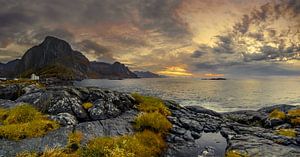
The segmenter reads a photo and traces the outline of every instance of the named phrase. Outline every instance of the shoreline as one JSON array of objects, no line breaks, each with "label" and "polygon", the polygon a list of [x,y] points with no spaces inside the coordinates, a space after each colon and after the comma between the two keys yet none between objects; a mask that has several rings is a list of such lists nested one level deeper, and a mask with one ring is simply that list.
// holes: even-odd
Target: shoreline
[{"label": "shoreline", "polygon": [[[279,105],[262,108],[258,110],[245,110],[232,112],[220,113],[198,106],[182,106],[175,102],[168,100],[164,100],[165,105],[170,109],[172,115],[167,117],[173,126],[166,138],[168,148],[162,156],[166,157],[177,156],[214,156],[227,153],[235,153],[241,155],[254,156],[280,156],[284,155],[293,156],[299,156],[300,152],[300,127],[298,123],[293,124],[290,118],[299,118],[298,115],[291,117],[290,112],[293,110],[300,111],[299,106],[283,105]],[[135,100],[127,94],[115,91],[105,90],[99,88],[91,87],[58,86],[40,87],[34,84],[26,85],[20,85],[13,84],[9,85],[1,85],[0,88],[1,99],[0,104],[0,108],[10,108],[21,103],[28,103],[51,116],[60,122],[61,128],[42,137],[33,138],[14,141],[0,138],[0,156],[10,156],[22,150],[29,150],[42,151],[47,145],[52,147],[66,145],[67,134],[75,129],[83,132],[86,141],[93,136],[112,136],[129,134],[133,132],[131,124],[137,112],[134,106]],[[84,110],[81,105],[88,100],[95,104],[99,103],[110,104],[110,109],[102,109],[95,106],[93,110]],[[269,116],[275,110],[282,112],[287,118],[283,119]],[[281,133],[282,130],[294,131],[296,136],[287,136]],[[219,143],[226,141],[226,145],[220,146],[212,141],[214,136]],[[202,146],[206,143],[211,145]]]}]

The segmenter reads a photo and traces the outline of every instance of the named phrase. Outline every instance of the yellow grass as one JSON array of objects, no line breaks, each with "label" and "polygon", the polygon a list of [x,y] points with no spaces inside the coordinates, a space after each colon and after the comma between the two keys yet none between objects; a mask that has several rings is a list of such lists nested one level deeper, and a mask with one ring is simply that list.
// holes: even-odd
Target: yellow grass
[{"label": "yellow grass", "polygon": [[11,109],[1,109],[0,111],[1,123],[4,124],[0,126],[0,137],[9,139],[13,140],[17,140],[26,138],[37,137],[42,136],[48,133],[48,132],[56,129],[59,128],[59,124],[57,122],[48,119],[33,107],[30,105],[24,104]]},{"label": "yellow grass", "polygon": [[276,133],[283,136],[292,137],[296,137],[296,131],[293,129],[278,129],[280,130],[276,130]]},{"label": "yellow grass", "polygon": [[286,116],[285,113],[277,109],[274,110],[269,114],[269,118],[274,119],[285,119]]},{"label": "yellow grass", "polygon": [[87,110],[88,109],[94,106],[91,102],[87,102],[82,104],[83,108]]}]

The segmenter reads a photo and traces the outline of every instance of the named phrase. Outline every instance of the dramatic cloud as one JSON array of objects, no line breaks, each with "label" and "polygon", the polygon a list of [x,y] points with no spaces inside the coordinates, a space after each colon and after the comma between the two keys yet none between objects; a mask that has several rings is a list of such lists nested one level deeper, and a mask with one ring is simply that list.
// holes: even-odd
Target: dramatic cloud
[{"label": "dramatic cloud", "polygon": [[[249,68],[249,71],[245,70],[247,72],[258,70],[260,65],[262,65],[262,69],[272,71],[278,75],[281,71],[283,75],[288,74],[283,71],[288,69],[283,69],[278,66],[274,66],[273,62],[286,62],[290,60],[300,60],[300,16],[299,11],[300,5],[300,1],[290,0],[291,1],[269,2],[247,14],[243,15],[240,21],[233,25],[233,29],[229,29],[221,35],[216,36],[214,44],[208,48],[201,47],[195,52],[205,52],[209,55],[202,55],[198,57],[198,60],[194,61],[194,64],[197,68],[193,70],[199,70],[208,69],[217,71],[221,69],[231,68],[238,65],[248,65],[242,67],[249,67],[254,66],[248,62],[256,62],[254,68]],[[196,55],[196,53],[193,53],[192,58]],[[270,66],[274,68],[265,68]],[[295,71],[289,71],[290,74]]]},{"label": "dramatic cloud", "polygon": [[84,40],[79,43],[78,43],[81,47],[81,49],[84,53],[85,51],[87,56],[88,54],[88,57],[97,58],[97,61],[110,62],[116,61],[115,60],[112,55],[109,49],[94,42],[90,40]]},{"label": "dramatic cloud", "polygon": [[[123,0],[74,0],[70,1],[64,0],[21,0],[0,0],[0,62],[5,62],[20,57],[29,48],[39,43],[47,36],[52,35],[68,41],[74,49],[81,51],[91,60],[110,62],[119,61],[129,65],[132,70],[149,70],[157,72],[190,76],[191,75],[220,73],[236,74],[235,70],[247,74],[256,71],[260,68],[284,74],[297,73],[295,69],[299,68],[300,52],[300,0],[253,0],[249,1],[233,0]],[[242,67],[243,71],[235,67]],[[265,68],[270,66],[274,68]]]}]

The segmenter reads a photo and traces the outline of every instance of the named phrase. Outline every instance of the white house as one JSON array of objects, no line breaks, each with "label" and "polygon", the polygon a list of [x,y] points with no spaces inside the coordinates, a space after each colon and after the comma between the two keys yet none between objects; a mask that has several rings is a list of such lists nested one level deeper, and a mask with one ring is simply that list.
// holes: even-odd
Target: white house
[{"label": "white house", "polygon": [[31,80],[39,80],[39,76],[38,76],[34,74],[31,75]]}]

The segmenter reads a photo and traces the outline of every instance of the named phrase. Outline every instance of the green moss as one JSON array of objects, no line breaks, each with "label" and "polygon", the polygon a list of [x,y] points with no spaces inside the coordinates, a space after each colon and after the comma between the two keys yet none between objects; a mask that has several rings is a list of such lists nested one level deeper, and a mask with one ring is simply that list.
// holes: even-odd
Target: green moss
[{"label": "green moss", "polygon": [[91,102],[87,102],[82,104],[83,108],[87,110],[88,109],[94,106]]},{"label": "green moss", "polygon": [[80,156],[87,157],[97,157],[101,156],[106,157],[150,157],[157,156],[167,147],[162,137],[150,131],[145,130],[145,131],[137,133],[133,135],[128,135],[117,137],[102,137],[96,138],[90,141],[85,148],[84,146],[80,151]]},{"label": "green moss", "polygon": [[290,137],[296,137],[296,131],[293,129],[278,129],[280,130],[276,130],[276,133],[279,135]]},{"label": "green moss", "polygon": [[155,131],[155,132],[164,134],[168,132],[172,127],[172,124],[161,114],[157,112],[153,112],[151,113],[143,113],[139,114],[137,118],[135,120],[134,128],[138,130],[150,129],[151,130]]},{"label": "green moss", "polygon": [[16,140],[27,138],[43,136],[44,135],[50,131],[54,130],[58,128],[59,128],[59,124],[56,122],[48,119],[33,107],[29,105],[25,104],[24,104],[11,109],[0,109],[2,110],[0,114],[3,125],[0,126],[0,137]]},{"label": "green moss", "polygon": [[166,107],[161,99],[153,97],[145,96],[140,95],[140,94],[135,93],[131,95],[136,99],[136,100],[138,103],[138,110],[144,112],[158,112],[165,116],[171,115],[171,113],[167,107]]},{"label": "green moss", "polygon": [[274,119],[285,119],[286,117],[285,113],[277,109],[273,110],[269,115],[269,118]]}]

